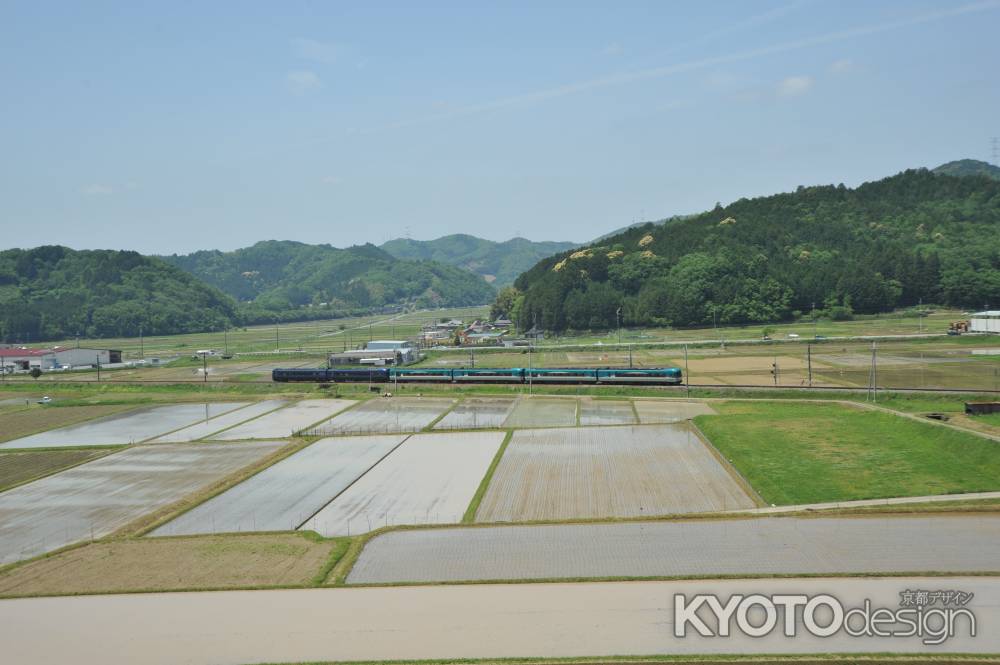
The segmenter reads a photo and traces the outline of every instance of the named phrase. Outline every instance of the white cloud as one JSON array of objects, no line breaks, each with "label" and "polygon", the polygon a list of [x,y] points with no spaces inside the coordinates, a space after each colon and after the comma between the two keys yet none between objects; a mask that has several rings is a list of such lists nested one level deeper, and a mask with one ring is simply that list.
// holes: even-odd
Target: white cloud
[{"label": "white cloud", "polygon": [[836,61],[831,64],[828,69],[831,74],[846,74],[854,68],[854,62],[850,59],[845,58]]},{"label": "white cloud", "polygon": [[782,97],[792,97],[804,94],[812,88],[814,80],[808,76],[792,76],[786,78],[778,84],[777,90],[777,94]]},{"label": "white cloud", "polygon": [[114,194],[114,188],[110,185],[94,183],[82,187],[80,192],[88,196],[106,196]]},{"label": "white cloud", "polygon": [[335,186],[340,185],[343,181],[339,176],[329,175],[322,178],[322,183]]},{"label": "white cloud", "polygon": [[311,39],[301,38],[292,40],[292,48],[294,53],[297,57],[325,64],[333,64],[339,59],[343,52],[343,48],[337,44],[323,42]]},{"label": "white cloud", "polygon": [[290,90],[294,93],[299,94],[303,94],[322,87],[322,82],[318,75],[311,71],[291,71],[286,76],[286,82]]}]

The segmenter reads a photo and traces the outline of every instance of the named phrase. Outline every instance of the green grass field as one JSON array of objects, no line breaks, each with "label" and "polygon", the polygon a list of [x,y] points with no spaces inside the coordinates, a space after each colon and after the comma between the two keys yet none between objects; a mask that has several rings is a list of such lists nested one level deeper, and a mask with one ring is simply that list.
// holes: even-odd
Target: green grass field
[{"label": "green grass field", "polygon": [[1000,447],[996,443],[965,433],[888,414],[838,404],[761,402],[728,402],[718,405],[719,416],[699,416],[694,420],[725,457],[729,459],[769,504],[786,505],[865,499],[1000,490]]}]

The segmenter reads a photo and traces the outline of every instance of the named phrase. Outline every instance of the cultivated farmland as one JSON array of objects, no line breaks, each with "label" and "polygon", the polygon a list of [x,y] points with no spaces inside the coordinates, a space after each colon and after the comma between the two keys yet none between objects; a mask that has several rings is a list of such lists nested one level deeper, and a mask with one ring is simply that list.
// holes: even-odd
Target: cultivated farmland
[{"label": "cultivated farmland", "polygon": [[48,406],[24,406],[23,400],[11,400],[11,403],[21,405],[10,409],[5,409],[0,416],[3,425],[0,437],[2,441],[24,437],[34,433],[61,427],[118,413],[134,408],[129,405]]},{"label": "cultivated farmland", "polygon": [[382,526],[397,524],[454,523],[460,521],[505,436],[502,432],[465,432],[414,435],[313,517],[301,528],[314,530],[326,536],[357,534]]},{"label": "cultivated farmland", "polygon": [[191,424],[200,419],[209,419],[247,405],[249,402],[218,402],[212,403],[185,404],[147,407],[37,434],[0,444],[1,448],[28,448],[128,444],[141,442]]},{"label": "cultivated farmland", "polygon": [[641,423],[645,424],[666,423],[672,423],[692,419],[699,415],[710,415],[716,413],[706,402],[682,401],[666,401],[641,399],[634,402]]},{"label": "cultivated farmland", "polygon": [[18,487],[0,494],[0,564],[30,557],[78,541],[107,535],[139,517],[178,500],[260,459],[281,447],[282,442],[259,442],[242,445],[199,445],[169,444],[133,447]]},{"label": "cultivated farmland", "polygon": [[530,397],[518,400],[513,411],[506,421],[505,426],[510,428],[574,426],[577,422],[577,399]]},{"label": "cultivated farmland", "polygon": [[179,442],[186,442],[198,440],[236,425],[245,422],[279,408],[287,403],[285,400],[264,400],[236,410],[173,432],[155,439],[154,443]]},{"label": "cultivated farmland", "polygon": [[290,436],[302,429],[327,418],[353,405],[355,401],[338,399],[310,399],[299,402],[223,432],[212,437],[216,440],[264,439]]},{"label": "cultivated farmland", "polygon": [[5,452],[0,455],[0,491],[25,482],[86,461],[107,452],[99,449],[75,450],[62,450],[15,452]]},{"label": "cultivated farmland", "polygon": [[754,507],[753,501],[687,425],[608,427],[516,431],[508,445],[479,508],[476,519],[481,522],[617,517],[725,510]]},{"label": "cultivated farmland", "polygon": [[581,425],[585,426],[600,425],[627,425],[636,424],[636,416],[630,401],[597,400],[588,398],[581,399],[579,420]]},{"label": "cultivated farmland", "polygon": [[996,572],[1000,566],[995,550],[1000,534],[1000,515],[971,516],[828,518],[773,518],[726,520],[688,520],[602,524],[579,524],[409,530],[382,534],[368,543],[347,579],[353,583],[425,582],[593,577],[625,577],[908,572],[935,570],[957,572]]},{"label": "cultivated farmland", "polygon": [[479,429],[498,428],[502,427],[513,409],[517,400],[512,397],[493,397],[489,398],[467,398],[457,405],[439,422],[435,425],[434,429]]},{"label": "cultivated farmland", "polygon": [[427,426],[454,404],[454,400],[437,398],[407,398],[396,397],[389,399],[372,399],[317,426],[309,433],[322,436],[345,434],[416,432]]},{"label": "cultivated farmland", "polygon": [[406,436],[390,436],[350,437],[323,439],[290,456],[155,530],[152,535],[199,534],[246,531],[295,530],[399,445]]},{"label": "cultivated farmland", "polygon": [[237,535],[156,539],[130,539],[93,543],[23,565],[0,575],[0,596],[23,596],[27,595],[113,593],[137,591],[163,591],[196,588],[229,588],[307,584],[323,566],[337,545],[336,541],[319,541],[304,534]]}]

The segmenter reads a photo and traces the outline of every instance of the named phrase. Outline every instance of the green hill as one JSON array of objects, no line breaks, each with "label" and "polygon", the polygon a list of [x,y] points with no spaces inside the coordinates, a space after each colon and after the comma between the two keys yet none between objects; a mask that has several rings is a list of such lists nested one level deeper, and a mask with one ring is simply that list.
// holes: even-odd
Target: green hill
[{"label": "green hill", "polygon": [[520,237],[503,242],[495,242],[463,234],[453,234],[429,241],[420,241],[402,238],[388,241],[380,247],[397,258],[415,260],[431,260],[460,267],[475,273],[497,286],[505,286],[511,284],[517,276],[545,257],[573,248],[577,244],[568,242],[533,242]]},{"label": "green hill", "polygon": [[924,170],[912,170],[853,189],[840,186],[799,187],[796,192],[739,201],[702,214],[634,228],[584,248],[545,259],[517,279],[515,285],[523,295],[515,301],[512,313],[524,326],[536,322],[552,330],[614,327],[619,305],[627,325],[652,324],[682,326],[711,324],[714,316],[722,324],[777,321],[817,308],[833,316],[884,311],[921,302],[976,308],[1000,303],[1000,181],[979,177],[955,177]]},{"label": "green hill", "polygon": [[932,172],[940,175],[963,176],[986,176],[995,179],[1000,180],[1000,167],[991,164],[983,161],[968,159],[963,159],[946,163],[932,170]]},{"label": "green hill", "polygon": [[220,329],[237,321],[236,303],[229,297],[165,262],[128,251],[76,251],[62,246],[45,246],[28,250],[14,249],[0,252],[0,336],[6,342],[32,342],[77,336],[94,337],[135,336],[141,326],[144,334],[168,334]]},{"label": "green hill", "polygon": [[483,304],[493,297],[493,288],[481,280],[469,280],[466,272],[454,267],[430,261],[402,261],[370,244],[341,249],[326,245],[312,245],[289,241],[263,241],[249,247],[229,252],[201,251],[186,255],[172,255],[161,258],[241,301],[249,321],[267,319],[267,313],[284,313],[284,318],[302,318],[306,309],[316,309],[315,314],[329,316],[331,311],[341,314],[394,306],[439,307]]}]

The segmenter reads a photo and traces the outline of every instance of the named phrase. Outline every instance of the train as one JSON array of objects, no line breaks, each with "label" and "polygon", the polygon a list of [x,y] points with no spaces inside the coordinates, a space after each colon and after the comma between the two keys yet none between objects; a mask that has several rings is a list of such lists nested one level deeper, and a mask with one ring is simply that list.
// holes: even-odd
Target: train
[{"label": "train", "polygon": [[459,383],[600,385],[616,384],[623,385],[680,385],[683,380],[681,369],[675,367],[659,368],[459,368],[452,369],[438,368],[401,368],[369,367],[356,369],[340,368],[296,368],[272,370],[272,380],[276,382],[307,382],[330,383],[353,382],[388,383]]}]

